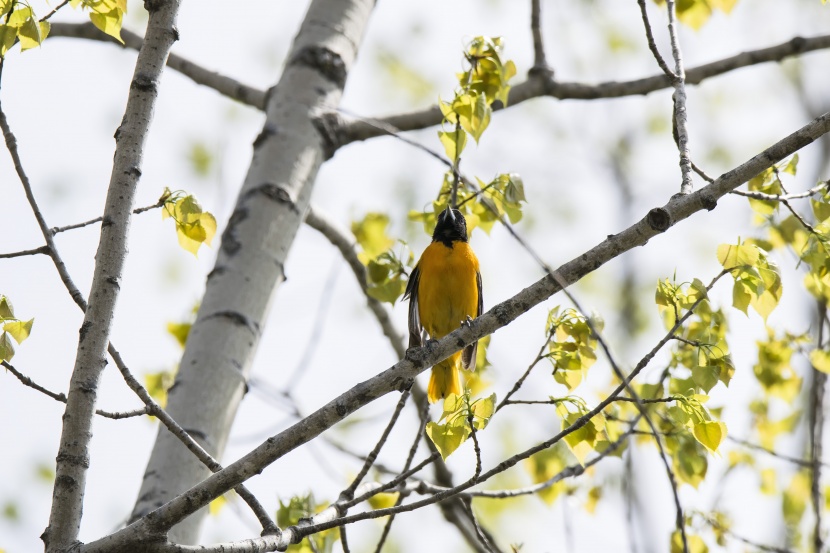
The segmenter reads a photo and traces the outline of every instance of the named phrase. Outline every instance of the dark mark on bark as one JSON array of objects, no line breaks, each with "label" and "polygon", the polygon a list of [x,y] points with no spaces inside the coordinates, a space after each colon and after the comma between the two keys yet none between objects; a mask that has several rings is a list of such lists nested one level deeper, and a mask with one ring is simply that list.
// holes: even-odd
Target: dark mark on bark
[{"label": "dark mark on bark", "polygon": [[222,243],[221,248],[227,255],[232,256],[236,254],[241,248],[241,243],[236,236],[236,226],[246,219],[248,216],[248,210],[244,207],[238,207],[233,213],[225,230],[222,236]]},{"label": "dark mark on bark", "polygon": [[663,208],[655,208],[650,210],[646,218],[647,222],[652,229],[658,232],[665,232],[671,225],[671,218],[668,212]]},{"label": "dark mark on bark", "polygon": [[316,45],[310,45],[297,52],[290,61],[288,65],[295,65],[308,67],[320,73],[320,75],[341,89],[344,87],[346,78],[346,67],[344,62],[338,54],[322,46]]},{"label": "dark mark on bark", "polygon": [[320,136],[325,161],[331,159],[341,144],[340,130],[342,127],[342,120],[336,112],[327,112],[312,120],[312,124]]}]

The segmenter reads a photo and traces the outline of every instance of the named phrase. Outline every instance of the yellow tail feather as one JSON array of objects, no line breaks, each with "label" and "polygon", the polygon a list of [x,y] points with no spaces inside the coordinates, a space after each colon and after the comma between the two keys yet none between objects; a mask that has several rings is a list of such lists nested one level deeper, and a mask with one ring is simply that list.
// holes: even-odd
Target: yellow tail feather
[{"label": "yellow tail feather", "polygon": [[461,394],[461,388],[458,364],[460,354],[458,353],[441,362],[433,367],[428,387],[428,399],[430,403],[434,403],[450,394]]}]

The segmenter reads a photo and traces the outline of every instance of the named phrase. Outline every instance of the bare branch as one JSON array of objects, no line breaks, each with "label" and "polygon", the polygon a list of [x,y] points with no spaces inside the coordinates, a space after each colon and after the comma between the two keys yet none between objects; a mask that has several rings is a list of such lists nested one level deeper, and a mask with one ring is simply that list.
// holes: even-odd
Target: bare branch
[{"label": "bare branch", "polygon": [[348,488],[345,489],[340,495],[341,498],[347,500],[352,499],[355,491],[374,463],[381,449],[387,441],[388,437],[395,425],[403,408],[410,396],[410,392],[408,387],[401,395],[391,418],[375,446],[366,458],[363,466]]},{"label": "bare branch", "polygon": [[[2,361],[0,364],[15,376],[24,385],[36,390],[49,397],[59,402],[66,403],[67,399],[65,393],[55,393],[39,385],[29,377],[19,372],[16,368],[6,361]],[[148,409],[146,407],[135,410],[122,412],[112,412],[96,409],[95,413],[101,416],[115,420],[129,418],[148,414]]]},{"label": "bare branch", "polygon": [[[85,546],[82,551],[95,552],[118,543],[129,543],[147,535],[155,535],[174,525],[222,493],[257,473],[283,455],[315,437],[359,408],[403,385],[414,376],[469,344],[508,324],[522,314],[560,290],[560,284],[546,276],[476,319],[429,346],[408,352],[407,357],[374,377],[359,384],[322,407],[317,411],[259,446],[235,462],[131,525],[109,536]],[[818,118],[741,165],[718,178],[714,183],[688,195],[675,197],[665,206],[653,209],[640,221],[618,234],[611,235],[599,244],[556,270],[562,283],[570,285],[610,260],[664,232],[673,225],[699,211],[716,207],[718,199],[756,174],[810,143],[830,130],[830,112]],[[622,384],[614,393],[574,425],[557,436],[555,441],[579,428],[617,396],[625,388]],[[334,526],[346,524],[359,514],[337,520]],[[628,378],[634,378],[650,357],[639,364]],[[669,334],[658,344],[659,348],[671,338]]]},{"label": "bare branch", "polygon": [[701,517],[707,524],[733,539],[742,543],[746,544],[759,550],[771,553],[795,553],[795,551],[785,548],[767,545],[750,540],[735,533],[730,529],[719,523],[716,519],[701,514]]},{"label": "bare branch", "polygon": [[[91,225],[102,221],[104,217],[96,217],[96,218],[83,222],[69,225],[62,227],[52,227],[49,231],[53,236],[59,233]],[[164,199],[161,199],[154,204],[148,206],[137,208],[132,211],[133,214],[139,214],[154,209],[162,207],[165,203]]]},{"label": "bare branch", "polygon": [[[813,464],[812,461],[785,455],[763,446],[743,439],[727,435],[727,440],[747,448],[763,452],[782,460],[806,468],[811,468]],[[822,462],[822,465],[830,468],[830,464]]]},{"label": "bare branch", "polygon": [[[813,545],[815,553],[821,553],[824,549],[824,543],[822,531],[822,515],[824,508],[824,502],[821,489],[821,478],[824,423],[824,399],[827,375],[812,366],[813,384],[810,390],[809,418],[808,425],[810,452],[811,491],[811,501],[815,518],[813,534]],[[818,303],[818,329],[816,339],[818,349],[822,347],[824,332],[824,319],[827,313],[826,304]]]},{"label": "bare branch", "polygon": [[[197,84],[208,87],[229,98],[258,109],[263,110],[265,106],[266,92],[244,84],[227,76],[209,70],[172,52],[167,60],[167,65],[192,80]],[[49,38],[57,37],[76,38],[100,41],[135,50],[140,50],[144,39],[138,35],[126,29],[121,29],[121,36],[124,41],[123,45],[99,30],[91,22],[81,24],[65,23],[53,23],[50,30]]]},{"label": "bare branch", "polygon": [[658,65],[663,72],[670,80],[674,81],[677,77],[674,72],[670,69],[660,53],[656,45],[646,8],[645,0],[638,0],[639,5],[649,48]]},{"label": "bare branch", "polygon": [[71,0],[64,0],[52,10],[45,16],[38,21],[45,22],[57,13],[60,9],[69,4]]},{"label": "bare branch", "polygon": [[820,184],[804,192],[787,194],[767,194],[753,191],[735,190],[729,192],[732,194],[765,201],[777,201],[781,202],[796,199],[806,198],[822,191],[830,185],[830,181],[820,183]]},{"label": "bare branch", "polygon": [[534,63],[530,73],[540,73],[551,78],[553,73],[547,63],[543,42],[543,37],[541,29],[541,0],[531,0],[531,30],[533,39],[534,57]]},{"label": "bare branch", "polygon": [[[688,145],[689,139],[687,127],[687,108],[685,82],[686,76],[678,37],[675,7],[675,0],[666,0],[668,16],[668,27],[672,53],[675,63],[675,72],[676,77],[672,83],[675,89],[673,96],[674,109],[673,116],[673,132],[679,153],[682,178],[680,194],[690,194],[693,189],[690,151]],[[688,549],[684,533],[683,537],[684,552]]]},{"label": "bare branch", "polygon": [[48,255],[49,253],[49,246],[44,245],[38,248],[8,253],[4,253],[0,254],[0,259],[6,259],[26,256],[43,254]]},{"label": "bare branch", "polygon": [[[629,81],[611,81],[593,85],[584,83],[564,82],[533,76],[511,88],[509,102],[512,106],[537,97],[548,96],[562,100],[568,99],[589,100],[604,98],[616,98],[634,95],[642,95],[672,86],[671,79],[662,73],[650,77]],[[775,46],[746,52],[687,70],[685,84],[696,85],[709,78],[727,73],[736,69],[763,63],[777,61],[806,52],[830,48],[830,34],[810,38],[796,37]],[[442,114],[437,105],[424,110],[406,114],[375,118],[373,121],[387,124],[401,131],[417,130],[437,125],[442,121]],[[342,125],[338,132],[338,144],[342,146],[355,141],[365,140],[386,134],[376,126],[360,121],[350,121]],[[494,105],[494,110],[500,109]]]}]

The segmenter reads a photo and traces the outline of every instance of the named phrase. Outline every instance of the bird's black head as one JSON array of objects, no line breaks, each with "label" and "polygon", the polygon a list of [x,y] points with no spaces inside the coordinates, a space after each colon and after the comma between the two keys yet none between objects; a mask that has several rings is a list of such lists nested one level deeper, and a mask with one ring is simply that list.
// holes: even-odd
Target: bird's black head
[{"label": "bird's black head", "polygon": [[433,235],[433,241],[441,242],[452,248],[452,242],[458,241],[467,242],[467,231],[466,220],[459,210],[448,207],[439,214]]}]

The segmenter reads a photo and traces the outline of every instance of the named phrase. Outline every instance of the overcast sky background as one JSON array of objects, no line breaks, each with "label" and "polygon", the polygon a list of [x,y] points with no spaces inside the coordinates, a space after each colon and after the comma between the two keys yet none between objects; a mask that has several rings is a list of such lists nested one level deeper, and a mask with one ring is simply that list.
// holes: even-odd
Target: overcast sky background
[{"label": "overcast sky background", "polygon": [[[670,133],[671,94],[662,90],[647,96],[589,102],[536,99],[495,115],[479,146],[464,154],[464,172],[488,180],[501,171],[521,173],[529,202],[519,231],[550,266],[558,266],[632,223],[680,189],[677,155]],[[55,37],[34,51],[9,53],[3,75],[2,102],[48,225],[60,226],[100,216],[110,173],[115,131],[122,115],[136,54],[104,43]],[[312,335],[320,334],[293,392],[305,414],[397,361],[339,254],[321,235],[303,226],[294,245],[255,362],[253,376],[279,390],[286,386]],[[517,62],[519,83],[533,63],[528,0],[396,1],[378,2],[341,105],[367,117],[416,110],[451,96],[466,40],[478,35],[504,36],[507,57]],[[142,170],[137,206],[152,205],[166,187],[194,192],[224,230],[264,117],[168,69],[164,76]],[[747,200],[728,196],[712,213],[702,213],[586,278],[575,290],[583,303],[606,317],[606,334],[624,366],[633,366],[662,332],[652,294],[656,281],[676,273],[679,281],[710,280],[718,271],[716,245],[753,235]],[[802,62],[746,68],[690,88],[688,110],[692,157],[714,176],[742,162],[812,119],[785,73],[803,69],[808,99],[826,112],[829,52],[804,55]],[[135,374],[171,369],[182,352],[165,330],[166,322],[185,320],[202,293],[215,251],[202,249],[197,259],[177,246],[173,224],[154,211],[133,218],[128,259],[112,339]],[[417,256],[430,239],[405,214],[424,207],[439,190],[444,167],[414,148],[388,137],[342,148],[320,171],[312,201],[345,225],[373,210],[391,215],[393,234],[407,240]],[[264,90],[276,81],[308,2],[191,0],[182,3],[176,54]],[[43,549],[38,537],[47,523],[52,486],[38,477],[38,467],[54,465],[63,406],[18,383],[9,373],[0,376],[0,506],[14,504],[19,519],[0,518],[0,548],[19,553]],[[591,83],[651,76],[659,71],[647,50],[636,0],[543,1],[543,28],[549,61],[561,80]],[[19,318],[35,318],[33,332],[12,361],[17,368],[51,390],[66,390],[82,318],[46,256],[0,260],[0,293],[12,298]],[[524,551],[587,551],[628,547],[629,536],[619,493],[620,461],[610,459],[581,481],[603,483],[608,491],[593,516],[583,509],[584,491],[549,507],[534,497],[515,502],[496,519],[500,546],[524,543]],[[686,67],[830,30],[830,8],[817,0],[740,0],[730,16],[718,12],[700,32],[680,28]],[[156,432],[156,423],[143,418],[117,421],[96,419],[81,539],[87,542],[115,529],[130,513]],[[281,500],[312,490],[319,500],[333,500],[360,467],[320,442],[287,455],[249,483],[271,512]],[[758,495],[756,477],[748,471],[731,479],[725,492],[714,477],[697,490],[683,485],[680,494],[686,508],[709,509],[720,490],[722,506],[735,514],[737,532],[777,544],[781,533],[779,501]],[[477,230],[471,241],[482,263],[486,310],[542,277],[541,269],[501,228],[488,236]],[[736,376],[728,391],[713,392],[712,406],[727,405],[723,415],[733,436],[748,436],[746,404],[759,393],[751,372],[754,339],[764,336],[762,320],[730,310]],[[495,335],[491,346],[493,390],[502,398],[542,344],[546,311],[565,300],[557,296]],[[650,447],[634,454],[642,515],[634,538],[644,551],[663,551],[675,517],[664,472]],[[551,408],[516,410],[495,420],[482,439],[485,467],[551,436],[560,426]],[[0,154],[0,253],[35,248],[43,243],[7,153]],[[223,461],[226,465],[293,421],[284,408],[260,389],[253,389],[242,405]],[[399,517],[390,539],[403,550],[459,550],[461,540],[435,509]],[[59,234],[57,244],[79,289],[89,291],[99,226]],[[368,451],[381,431],[397,398],[389,395],[354,415],[360,422],[326,434],[358,451]],[[642,286],[648,328],[632,340],[617,325],[619,277],[628,262]],[[243,504],[226,509],[205,523],[204,543],[258,535],[255,522]],[[770,324],[796,332],[810,328],[809,301],[795,290],[800,278],[790,271],[782,307],[770,317]],[[99,408],[118,412],[141,406],[111,365],[103,377]],[[623,213],[608,151],[625,138],[631,151],[625,169],[634,191],[630,216]],[[410,408],[380,458],[384,463],[400,467],[415,431],[415,412]],[[820,176],[820,148],[805,148],[791,192],[810,188]],[[579,393],[592,404],[609,380],[607,363],[600,361]],[[215,154],[209,177],[199,177],[187,157],[198,143]],[[354,551],[370,548],[381,524],[367,520],[352,531]],[[564,396],[543,366],[529,379],[527,390]],[[449,460],[459,481],[473,472],[473,457],[468,443]],[[665,11],[648,4],[659,46],[668,57]],[[130,1],[125,27],[142,34],[146,15],[141,2]],[[498,481],[505,488],[530,483],[521,465]],[[433,149],[440,148],[434,129],[407,135]],[[716,305],[729,306],[732,288],[724,281],[714,294]],[[85,22],[86,15],[65,7],[54,21]],[[792,469],[767,458],[768,466],[781,467],[781,485],[787,484]],[[400,66],[419,74],[422,86],[400,77]],[[776,445],[800,456],[799,437]],[[393,307],[398,329],[405,329],[405,305]],[[663,368],[656,361],[644,376],[654,378]],[[723,471],[723,460],[710,459],[710,471]],[[48,12],[45,2],[32,1],[37,14]]]}]

